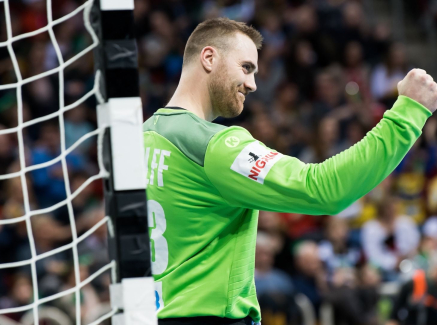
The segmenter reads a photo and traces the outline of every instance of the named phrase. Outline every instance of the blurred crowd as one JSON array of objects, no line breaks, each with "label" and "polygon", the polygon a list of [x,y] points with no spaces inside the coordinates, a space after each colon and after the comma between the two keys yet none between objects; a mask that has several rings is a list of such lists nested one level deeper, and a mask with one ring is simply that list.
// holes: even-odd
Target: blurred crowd
[{"label": "blurred crowd", "polygon": [[[178,84],[186,39],[199,22],[211,17],[224,16],[251,24],[261,32],[265,40],[259,56],[256,92],[247,97],[243,114],[233,120],[217,119],[218,124],[244,126],[257,139],[280,152],[296,157],[307,163],[319,163],[357,143],[373,128],[397,99],[397,84],[412,67],[420,67],[420,62],[413,62],[407,57],[405,45],[396,41],[387,22],[368,19],[363,1],[345,0],[189,0],[135,0],[135,27],[138,44],[141,93],[145,120],[169,100]],[[394,305],[392,299],[381,294],[381,289],[387,282],[400,286],[414,276],[415,269],[437,270],[437,191],[437,120],[433,117],[427,122],[422,136],[396,170],[373,191],[336,216],[315,216],[260,212],[255,281],[265,325],[300,324],[302,320],[302,296],[314,311],[316,318],[322,318],[328,304],[338,325],[380,324],[389,317]],[[71,243],[104,217],[101,180],[82,186],[89,177],[98,173],[96,139],[92,136],[66,155],[64,169],[61,161],[40,169],[27,172],[25,177],[0,178],[0,221],[24,216],[28,211],[41,210],[29,220],[0,225],[0,264],[24,261]],[[102,227],[78,244],[79,274],[75,274],[73,248],[38,260],[34,271],[28,264],[0,269],[0,309],[27,305],[33,302],[32,271],[36,272],[39,298],[71,288],[107,263],[106,228]],[[18,172],[24,167],[51,161],[86,134],[96,128],[95,100],[91,98],[63,114],[63,126],[57,117],[22,128],[22,136],[16,133],[0,134],[0,175]],[[16,89],[0,90],[0,131],[56,112],[60,106],[74,103],[92,89],[94,80],[92,51],[82,55],[64,70],[63,89],[57,73],[25,84],[22,88],[22,100],[17,100]],[[20,72],[18,77],[7,47],[0,47],[0,85],[14,83],[55,68],[60,64],[51,34],[44,32],[12,44]],[[81,13],[54,27],[54,35],[65,62],[79,54],[91,44]],[[11,2],[11,31],[14,36],[39,29],[47,24],[46,0],[18,0]],[[80,290],[81,317],[87,323],[109,309],[109,273],[104,273]],[[52,1],[53,20],[63,16],[83,4],[83,0]],[[70,294],[46,304],[61,309],[71,320],[75,319],[75,294]],[[52,211],[43,210],[65,200],[68,193],[78,193],[71,202]],[[0,42],[7,40],[8,31],[1,12]],[[25,312],[7,314],[17,322]],[[28,236],[31,229],[35,245]],[[416,2],[425,5],[428,1]]]}]

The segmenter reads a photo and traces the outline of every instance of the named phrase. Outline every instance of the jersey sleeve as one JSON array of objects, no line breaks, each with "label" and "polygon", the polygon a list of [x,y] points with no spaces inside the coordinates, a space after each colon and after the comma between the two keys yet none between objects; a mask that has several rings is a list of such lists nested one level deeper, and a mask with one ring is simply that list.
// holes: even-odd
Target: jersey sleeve
[{"label": "jersey sleeve", "polygon": [[318,164],[306,164],[295,158],[278,153],[256,140],[243,128],[231,127],[221,131],[211,138],[206,151],[204,168],[208,178],[223,197],[230,205],[253,209],[311,214],[336,214],[370,191],[394,170],[420,135],[424,125],[431,112],[419,103],[405,96],[400,96],[393,107],[385,113],[383,119],[359,142],[345,151]]}]

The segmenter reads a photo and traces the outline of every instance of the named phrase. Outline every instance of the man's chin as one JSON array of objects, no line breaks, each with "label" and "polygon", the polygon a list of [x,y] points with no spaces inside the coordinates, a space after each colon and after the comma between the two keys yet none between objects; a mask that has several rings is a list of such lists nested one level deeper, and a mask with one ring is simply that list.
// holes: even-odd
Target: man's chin
[{"label": "man's chin", "polygon": [[232,108],[227,110],[221,114],[222,117],[227,118],[233,118],[238,116],[242,113],[244,106],[243,104],[242,104],[237,107],[232,107]]}]

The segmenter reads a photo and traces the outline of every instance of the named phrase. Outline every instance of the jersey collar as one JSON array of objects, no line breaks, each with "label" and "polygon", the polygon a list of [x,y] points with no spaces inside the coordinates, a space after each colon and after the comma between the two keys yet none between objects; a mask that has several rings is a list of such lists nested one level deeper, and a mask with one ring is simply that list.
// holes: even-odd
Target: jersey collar
[{"label": "jersey collar", "polygon": [[195,114],[181,107],[171,106],[166,106],[166,107],[158,109],[154,114],[155,115],[171,115],[184,114],[189,113],[195,115]]}]

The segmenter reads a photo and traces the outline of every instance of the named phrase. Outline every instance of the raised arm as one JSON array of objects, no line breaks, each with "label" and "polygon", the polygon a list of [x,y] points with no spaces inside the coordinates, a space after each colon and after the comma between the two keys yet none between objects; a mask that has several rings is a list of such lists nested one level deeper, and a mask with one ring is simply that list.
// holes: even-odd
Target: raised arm
[{"label": "raised arm", "polygon": [[356,200],[370,191],[394,170],[420,135],[427,118],[431,115],[431,110],[425,107],[436,107],[437,97],[437,86],[423,70],[412,70],[398,86],[401,94],[409,94],[410,97],[401,95],[393,108],[385,113],[383,119],[359,143],[339,154],[319,164],[305,164],[294,157],[284,156],[256,141],[245,129],[233,127],[220,132],[211,139],[205,157],[205,171],[213,184],[229,204],[254,209],[313,214],[334,214],[341,211]]}]

